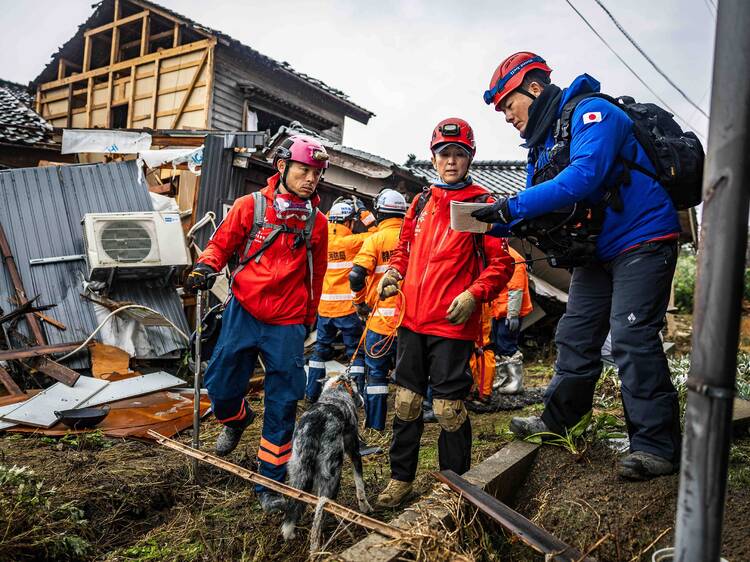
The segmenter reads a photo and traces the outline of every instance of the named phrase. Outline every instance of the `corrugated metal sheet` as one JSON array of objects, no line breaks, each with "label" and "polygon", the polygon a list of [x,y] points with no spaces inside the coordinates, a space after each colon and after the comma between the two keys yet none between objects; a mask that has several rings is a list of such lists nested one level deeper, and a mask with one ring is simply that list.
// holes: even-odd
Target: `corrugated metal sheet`
[{"label": "corrugated metal sheet", "polygon": [[[475,182],[485,187],[494,193],[506,196],[513,196],[526,187],[526,171],[525,162],[521,161],[474,161],[471,165],[470,173]],[[439,180],[437,173],[430,161],[414,161],[406,166],[413,172],[421,175],[431,181]]]},{"label": "corrugated metal sheet", "polygon": [[[141,181],[137,164],[132,161],[123,163],[16,169],[0,172],[0,223],[4,228],[28,296],[40,295],[38,303],[59,305],[46,313],[67,326],[66,332],[43,324],[49,344],[66,343],[85,339],[97,326],[92,302],[81,297],[86,271],[85,263],[81,261],[30,266],[29,260],[84,253],[84,247],[81,221],[85,213],[94,212],[152,211],[151,200],[145,183]],[[150,288],[143,282],[117,282],[108,296],[115,300],[127,300],[150,307],[162,313],[184,331],[189,331],[179,297],[173,288]],[[164,328],[146,328],[158,356],[186,347],[184,341],[171,330]],[[15,292],[4,267],[0,280],[0,307],[7,311],[14,309],[11,298]]]}]

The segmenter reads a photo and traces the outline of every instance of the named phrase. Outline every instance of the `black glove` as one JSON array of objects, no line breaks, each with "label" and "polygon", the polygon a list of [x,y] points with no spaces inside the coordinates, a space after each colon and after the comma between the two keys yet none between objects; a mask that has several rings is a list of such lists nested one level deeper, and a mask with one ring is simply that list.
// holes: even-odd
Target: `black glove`
[{"label": "black glove", "polygon": [[215,281],[215,275],[217,272],[210,266],[204,263],[198,263],[193,268],[186,280],[183,286],[184,290],[189,293],[195,293],[200,290],[207,290],[211,288]]},{"label": "black glove", "polygon": [[520,318],[513,316],[515,317],[506,317],[506,326],[509,333],[510,334],[515,336],[518,332],[520,328]]},{"label": "black glove", "polygon": [[367,320],[372,310],[364,301],[360,303],[356,303],[354,304],[357,314],[364,324]]},{"label": "black glove", "polygon": [[509,224],[513,219],[509,210],[509,199],[506,197],[502,197],[494,203],[477,210],[471,213],[471,216],[482,222],[491,223],[498,223]]}]

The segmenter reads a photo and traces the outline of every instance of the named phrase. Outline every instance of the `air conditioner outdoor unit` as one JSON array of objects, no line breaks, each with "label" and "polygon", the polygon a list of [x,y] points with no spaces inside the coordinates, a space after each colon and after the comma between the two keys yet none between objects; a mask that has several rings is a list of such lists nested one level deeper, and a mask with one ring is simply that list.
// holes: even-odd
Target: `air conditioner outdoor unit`
[{"label": "air conditioner outdoor unit", "polygon": [[175,213],[147,212],[130,212],[126,213],[89,213],[84,216],[83,223],[89,281],[106,281],[115,278],[146,278],[167,277],[179,272],[190,264],[189,252],[186,245],[179,215]]}]

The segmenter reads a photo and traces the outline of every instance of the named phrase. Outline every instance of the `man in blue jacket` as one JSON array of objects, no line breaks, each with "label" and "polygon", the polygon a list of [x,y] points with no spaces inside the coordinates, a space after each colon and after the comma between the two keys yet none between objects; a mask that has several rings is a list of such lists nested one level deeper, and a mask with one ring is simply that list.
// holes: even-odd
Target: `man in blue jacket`
[{"label": "man in blue jacket", "polygon": [[520,437],[548,430],[562,435],[592,409],[594,389],[602,369],[600,350],[611,328],[613,354],[622,383],[621,391],[630,440],[630,453],[620,460],[618,474],[628,479],[646,479],[675,472],[680,458],[680,434],[678,398],[671,379],[659,334],[666,313],[675,266],[680,228],[677,212],[664,187],[647,175],[628,168],[623,162],[633,162],[653,172],[654,168],[632,132],[633,123],[624,111],[604,99],[592,97],[579,100],[570,118],[569,160],[556,168],[554,131],[566,103],[574,97],[599,91],[599,82],[585,73],[564,90],[549,82],[550,68],[541,57],[525,51],[506,58],[495,71],[484,101],[495,106],[519,132],[529,150],[527,188],[516,196],[504,198],[474,214],[477,219],[495,224],[489,233],[506,237],[514,225],[578,203],[604,213],[600,233],[595,240],[595,257],[587,264],[573,268],[567,309],[557,327],[556,342],[558,352],[555,373],[545,395],[545,409],[541,417],[513,418],[510,429]]}]

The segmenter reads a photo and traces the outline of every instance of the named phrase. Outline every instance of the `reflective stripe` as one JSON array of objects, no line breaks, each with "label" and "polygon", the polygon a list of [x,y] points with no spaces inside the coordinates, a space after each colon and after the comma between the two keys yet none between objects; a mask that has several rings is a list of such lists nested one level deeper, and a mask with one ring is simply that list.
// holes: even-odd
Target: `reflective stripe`
[{"label": "reflective stripe", "polygon": [[387,385],[379,385],[375,386],[367,386],[366,391],[368,395],[377,395],[388,394],[389,390]]},{"label": "reflective stripe", "polygon": [[260,446],[265,449],[273,453],[278,456],[292,449],[292,441],[280,446],[275,445],[266,439],[261,436],[260,442]]},{"label": "reflective stripe", "polygon": [[239,413],[234,416],[228,418],[222,419],[216,419],[222,424],[233,421],[237,421],[245,419],[246,413],[245,400],[243,399]]},{"label": "reflective stripe", "polygon": [[390,266],[387,264],[383,264],[375,267],[374,272],[377,273],[384,273]]},{"label": "reflective stripe", "polygon": [[340,294],[330,294],[322,293],[321,296],[321,300],[328,301],[343,301],[352,300],[354,296],[352,293]]},{"label": "reflective stripe", "polygon": [[280,466],[287,463],[291,457],[291,451],[290,451],[282,456],[278,457],[267,451],[261,448],[258,452],[258,459],[269,463],[276,466]]},{"label": "reflective stripe", "polygon": [[395,316],[396,310],[395,308],[378,308],[377,311],[378,314],[384,317],[391,317]]},{"label": "reflective stripe", "polygon": [[328,269],[343,269],[352,268],[353,266],[353,262],[349,261],[341,262],[330,262],[329,260],[328,265]]},{"label": "reflective stripe", "polygon": [[310,360],[308,364],[310,368],[325,369],[325,362],[321,361]]},{"label": "reflective stripe", "polygon": [[350,373],[364,373],[365,371],[365,367],[363,366],[352,366],[350,369]]}]

